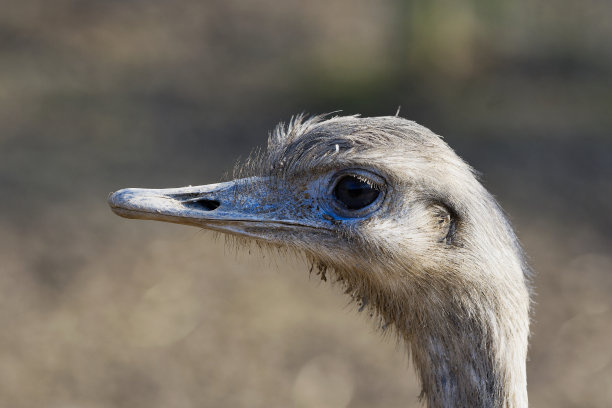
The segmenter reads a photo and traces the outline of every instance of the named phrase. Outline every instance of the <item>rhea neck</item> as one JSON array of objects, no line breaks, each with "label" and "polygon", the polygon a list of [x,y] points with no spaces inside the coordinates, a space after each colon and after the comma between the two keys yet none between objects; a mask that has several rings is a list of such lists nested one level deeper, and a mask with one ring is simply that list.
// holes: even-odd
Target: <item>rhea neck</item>
[{"label": "rhea neck", "polygon": [[[479,282],[453,281],[440,282],[430,279],[408,279],[402,283],[394,282],[382,287],[371,281],[354,289],[354,295],[368,299],[370,306],[378,312],[384,322],[393,324],[404,341],[412,358],[422,386],[421,399],[431,407],[527,407],[526,372],[526,360],[528,333],[528,298],[524,282],[506,285],[503,279],[491,282],[485,287]],[[350,285],[353,276],[340,273],[342,279]]]},{"label": "rhea neck", "polygon": [[487,306],[474,309],[463,304],[459,298],[457,302],[451,300],[443,306],[436,302],[422,301],[421,305],[415,307],[413,302],[402,302],[412,310],[403,310],[403,322],[396,325],[409,350],[422,386],[421,398],[429,407],[527,407],[527,399],[525,367],[527,342],[526,336],[520,336],[521,328],[513,328],[510,324],[504,325],[504,316],[496,317],[497,312],[486,310]]},{"label": "rhea neck", "polygon": [[429,407],[517,407],[526,406],[527,398],[525,383],[525,359],[521,358],[520,365],[513,360],[519,353],[515,350],[503,350],[507,347],[523,349],[522,344],[504,344],[504,340],[496,337],[492,327],[483,327],[482,318],[472,318],[464,316],[460,318],[449,316],[445,319],[436,317],[436,324],[444,324],[445,331],[425,327],[420,333],[411,333],[410,349],[422,386],[422,398],[427,401]]}]

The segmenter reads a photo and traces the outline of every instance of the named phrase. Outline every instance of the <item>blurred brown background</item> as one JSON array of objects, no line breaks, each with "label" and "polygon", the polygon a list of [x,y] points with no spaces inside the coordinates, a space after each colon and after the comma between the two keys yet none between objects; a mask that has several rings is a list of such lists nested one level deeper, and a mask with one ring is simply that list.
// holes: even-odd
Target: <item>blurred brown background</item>
[{"label": "blurred brown background", "polygon": [[119,219],[106,206],[107,193],[122,187],[170,187],[213,182],[254,147],[263,145],[272,126],[298,112],[323,113],[337,110],[369,116],[400,113],[436,131],[483,175],[483,181],[510,215],[535,270],[537,292],[528,374],[531,404],[535,407],[612,407],[612,136],[612,2],[599,0],[325,1],[219,0],[203,1],[1,0],[0,25],[0,407],[418,407],[418,388],[406,354],[392,339],[380,337],[367,317],[359,314],[338,289],[309,277],[305,263],[231,248],[194,228]]}]

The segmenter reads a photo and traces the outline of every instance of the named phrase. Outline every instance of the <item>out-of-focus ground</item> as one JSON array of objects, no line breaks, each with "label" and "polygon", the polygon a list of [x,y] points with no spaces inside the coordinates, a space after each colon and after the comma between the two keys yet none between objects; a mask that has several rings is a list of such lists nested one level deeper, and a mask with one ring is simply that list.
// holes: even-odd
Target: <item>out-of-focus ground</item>
[{"label": "out-of-focus ground", "polygon": [[603,1],[347,1],[159,1],[32,0],[0,3],[0,407],[418,407],[418,386],[406,355],[393,339],[382,337],[336,288],[309,277],[305,262],[224,247],[224,242],[194,228],[124,220],[114,216],[106,206],[107,193],[124,186],[167,187],[214,182],[255,146],[262,145],[275,123],[301,111],[317,113],[339,110],[369,116],[394,113],[400,105],[402,115],[432,128],[483,174],[482,179],[510,215],[535,270],[536,296],[528,375],[532,407],[612,407],[612,85],[612,3]]}]

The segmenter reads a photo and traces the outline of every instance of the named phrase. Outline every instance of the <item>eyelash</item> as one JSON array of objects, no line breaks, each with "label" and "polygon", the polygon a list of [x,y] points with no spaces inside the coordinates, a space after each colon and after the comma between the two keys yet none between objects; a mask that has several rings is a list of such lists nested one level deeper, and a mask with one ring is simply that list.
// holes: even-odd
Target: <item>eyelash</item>
[{"label": "eyelash", "polygon": [[376,183],[370,179],[362,175],[358,174],[347,173],[347,175],[350,175],[367,184],[371,187],[379,191],[383,190],[382,189],[382,186]]}]

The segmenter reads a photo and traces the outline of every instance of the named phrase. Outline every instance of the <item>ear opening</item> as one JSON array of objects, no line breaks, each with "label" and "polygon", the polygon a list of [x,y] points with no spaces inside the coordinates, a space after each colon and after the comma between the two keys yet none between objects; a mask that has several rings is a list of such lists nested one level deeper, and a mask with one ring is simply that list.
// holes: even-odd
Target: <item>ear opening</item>
[{"label": "ear opening", "polygon": [[430,209],[435,223],[435,227],[438,231],[439,235],[438,242],[443,243],[450,246],[450,245],[459,246],[458,241],[458,229],[459,219],[457,214],[452,207],[442,201],[437,200],[431,204]]}]

